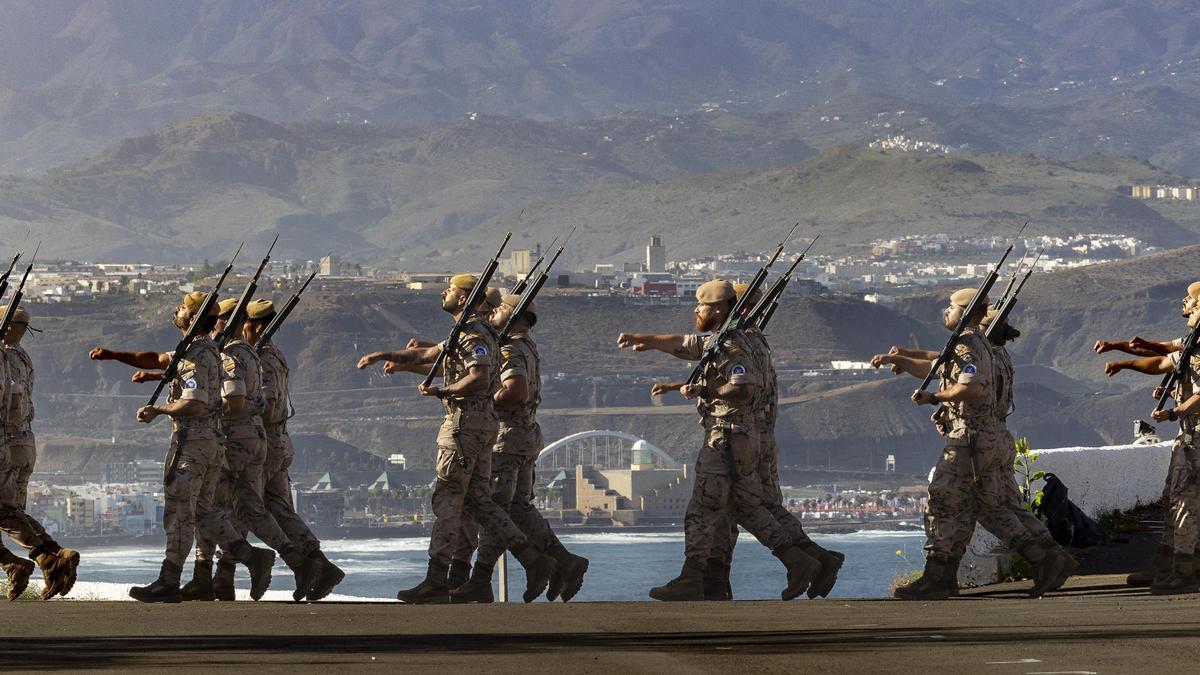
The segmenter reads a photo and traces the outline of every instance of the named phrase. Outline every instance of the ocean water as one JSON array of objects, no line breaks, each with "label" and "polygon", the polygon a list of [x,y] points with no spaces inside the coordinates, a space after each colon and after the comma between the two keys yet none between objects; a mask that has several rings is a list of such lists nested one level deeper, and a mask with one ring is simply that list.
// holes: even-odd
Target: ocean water
[{"label": "ocean water", "polygon": [[[583,588],[573,601],[623,601],[648,600],[647,590],[678,575],[683,555],[683,533],[607,533],[564,535],[561,540],[568,549],[591,560]],[[321,545],[327,556],[347,572],[346,578],[329,600],[393,601],[396,590],[413,586],[425,576],[428,538],[328,540]],[[820,545],[845,553],[846,560],[830,598],[874,598],[887,596],[893,575],[922,567],[924,535],[918,532],[863,532],[814,536]],[[112,548],[83,549],[78,581],[69,599],[127,600],[128,587],[147,583],[156,578],[162,558],[161,548]],[[783,565],[752,537],[743,532],[736,549],[731,581],[735,599],[777,599],[786,582]],[[265,600],[289,600],[293,584],[291,572],[281,564],[275,567],[272,587]],[[518,601],[525,581],[520,565],[509,555],[509,598]],[[239,599],[248,599],[248,580],[244,568],[239,567],[237,583]],[[191,576],[190,564],[184,570],[184,581]]]}]

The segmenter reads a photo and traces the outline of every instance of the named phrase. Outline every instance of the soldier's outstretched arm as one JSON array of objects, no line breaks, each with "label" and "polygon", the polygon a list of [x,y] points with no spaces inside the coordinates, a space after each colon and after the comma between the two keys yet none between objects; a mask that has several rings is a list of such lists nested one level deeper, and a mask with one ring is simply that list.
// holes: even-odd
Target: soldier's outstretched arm
[{"label": "soldier's outstretched arm", "polygon": [[422,395],[443,398],[453,396],[466,396],[486,389],[490,383],[490,367],[485,365],[474,365],[469,368],[467,374],[452,384],[442,387],[433,386],[425,387],[423,383],[419,384],[418,388]]},{"label": "soldier's outstretched arm", "polygon": [[884,365],[889,365],[894,373],[905,373],[922,380],[928,373],[933,364],[933,359],[928,360],[888,353],[890,354],[878,354],[873,357],[870,362],[873,367],[878,368]]},{"label": "soldier's outstretched arm", "polygon": [[1161,342],[1150,340],[1136,336],[1126,341],[1112,341],[1098,340],[1094,346],[1095,353],[1105,353],[1111,351],[1118,351],[1141,357],[1159,356],[1178,351],[1181,347],[1173,342]]},{"label": "soldier's outstretched arm", "polygon": [[926,350],[893,346],[888,353],[890,354],[903,356],[916,359],[926,360],[931,362],[937,359],[939,355],[937,352]]},{"label": "soldier's outstretched arm", "polygon": [[165,353],[151,351],[133,352],[126,352],[111,350],[101,347],[96,347],[89,351],[89,357],[93,360],[114,360],[142,370],[161,369],[166,368],[170,363],[170,356]]},{"label": "soldier's outstretched arm", "polygon": [[663,352],[684,360],[696,360],[693,352],[685,348],[685,336],[680,334],[620,333],[616,342],[619,349],[628,348],[638,352],[650,350],[655,350]]},{"label": "soldier's outstretched arm", "polygon": [[959,382],[939,391],[933,392],[925,390],[916,390],[911,399],[918,405],[926,405],[946,403],[969,403],[976,400],[985,395],[986,391],[983,385],[977,382],[965,383]]},{"label": "soldier's outstretched arm", "polygon": [[402,365],[433,363],[442,349],[439,344],[432,347],[407,348],[396,351],[384,351],[374,352],[360,358],[357,364],[357,369],[363,369],[380,361],[387,361]]},{"label": "soldier's outstretched arm", "polygon": [[1137,359],[1111,361],[1105,364],[1104,370],[1106,375],[1111,376],[1116,374],[1123,370],[1133,370],[1140,373],[1153,375],[1168,373],[1174,368],[1169,356],[1151,356]]},{"label": "soldier's outstretched arm", "polygon": [[672,391],[679,391],[687,384],[684,382],[678,382],[674,383],[657,383],[652,386],[651,393],[651,397],[658,397]]},{"label": "soldier's outstretched arm", "polygon": [[391,361],[384,362],[383,372],[390,375],[399,372],[409,372],[424,375],[428,375],[432,368],[432,364],[401,364]]}]

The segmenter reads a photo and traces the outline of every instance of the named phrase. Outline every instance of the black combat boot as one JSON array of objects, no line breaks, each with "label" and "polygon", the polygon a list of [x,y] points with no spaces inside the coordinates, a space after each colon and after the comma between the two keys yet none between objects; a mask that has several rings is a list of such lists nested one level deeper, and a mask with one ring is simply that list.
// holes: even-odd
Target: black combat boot
[{"label": "black combat boot", "polygon": [[452,559],[448,569],[447,580],[448,587],[453,590],[468,582],[471,578],[472,572],[472,566],[470,562]]},{"label": "black combat boot", "polygon": [[293,593],[293,602],[303,601],[313,585],[320,570],[320,563],[304,555],[300,551],[289,544],[278,553],[285,563],[293,573],[295,580],[295,589]]},{"label": "black combat boot", "polygon": [[526,575],[527,586],[523,596],[524,603],[530,603],[542,594],[546,589],[557,567],[556,560],[544,554],[531,544],[527,542],[511,549],[514,556],[523,567]]},{"label": "black combat boot", "polygon": [[1156,578],[1165,577],[1171,573],[1174,550],[1171,546],[1160,545],[1157,549],[1150,570],[1137,572],[1128,575],[1126,581],[1127,585],[1137,587],[1150,587]]},{"label": "black combat boot", "polygon": [[951,570],[949,561],[936,555],[929,555],[926,560],[924,571],[921,577],[915,581],[896,588],[893,594],[895,598],[903,600],[946,600],[950,595],[947,585],[947,577],[956,574],[956,570]]},{"label": "black combat boot", "polygon": [[[450,601],[457,604],[466,603],[481,603],[485,604],[494,602],[491,580],[494,566],[481,562],[477,560],[468,580],[450,590]],[[452,561],[451,570],[453,570],[454,563]]]},{"label": "black combat boot", "polygon": [[959,594],[958,571],[961,565],[961,557],[951,558],[947,562],[948,572],[945,578],[945,584],[949,597],[957,597]]},{"label": "black combat boot", "polygon": [[426,578],[416,586],[410,589],[402,590],[397,593],[397,600],[407,604],[444,604],[449,602],[449,589],[447,585],[448,565],[434,559],[429,560]]},{"label": "black combat boot", "polygon": [[35,568],[32,561],[17,556],[4,547],[0,545],[0,567],[5,573],[7,577],[7,600],[16,601],[24,592],[28,586],[29,580]]},{"label": "black combat boot", "polygon": [[704,583],[704,600],[709,601],[729,601],[733,600],[730,580],[731,566],[722,558],[710,558],[706,565]]},{"label": "black combat boot", "polygon": [[1150,592],[1155,595],[1167,595],[1195,593],[1200,589],[1200,584],[1197,580],[1195,558],[1193,554],[1184,554],[1176,552],[1173,556],[1171,570],[1167,575],[1156,578],[1150,588]]},{"label": "black combat boot", "polygon": [[807,598],[812,599],[827,596],[837,582],[838,573],[846,557],[840,552],[824,549],[814,542],[808,542],[800,547],[810,556],[814,558],[820,563],[820,568],[807,590]]},{"label": "black combat boot", "polygon": [[250,595],[253,600],[257,601],[264,595],[270,584],[272,570],[277,554],[271,549],[253,547],[244,538],[223,547],[227,551],[247,567],[251,582]]},{"label": "black combat boot", "polygon": [[1031,598],[1038,598],[1049,592],[1056,590],[1062,586],[1070,575],[1078,569],[1078,563],[1057,544],[1052,548],[1046,548],[1041,544],[1037,542],[1020,547],[1018,551],[1022,556],[1033,565],[1034,585],[1026,595]]},{"label": "black combat boot", "polygon": [[235,601],[236,597],[234,582],[236,570],[236,562],[224,554],[217,563],[212,585],[215,600],[222,601]]},{"label": "black combat boot", "polygon": [[679,576],[671,580],[664,585],[652,588],[649,593],[650,598],[661,601],[701,601],[705,600],[704,587],[706,565],[705,561],[686,559]]},{"label": "black combat boot", "polygon": [[781,600],[791,600],[797,597],[808,588],[821,569],[821,565],[819,561],[806,553],[799,546],[787,545],[772,553],[787,567],[787,575],[788,585],[781,593]]},{"label": "black combat boot", "polygon": [[182,599],[179,583],[182,570],[180,565],[165,560],[162,564],[158,579],[145,587],[134,587],[129,590],[129,596],[140,602],[149,603],[180,603]]},{"label": "black combat boot", "polygon": [[316,577],[306,597],[308,601],[313,602],[318,601],[328,596],[333,589],[344,580],[345,574],[343,570],[329,560],[318,547],[308,554],[309,558],[318,562],[319,566]]},{"label": "black combat boot", "polygon": [[560,597],[564,603],[571,600],[578,592],[582,586],[584,576],[588,570],[589,562],[587,558],[570,553],[561,543],[557,543],[545,553],[555,559],[557,565],[547,590],[547,599],[552,601]]},{"label": "black combat boot", "polygon": [[181,588],[181,597],[183,601],[215,601],[212,576],[213,568],[213,561],[197,559],[194,563],[194,571],[192,579]]}]

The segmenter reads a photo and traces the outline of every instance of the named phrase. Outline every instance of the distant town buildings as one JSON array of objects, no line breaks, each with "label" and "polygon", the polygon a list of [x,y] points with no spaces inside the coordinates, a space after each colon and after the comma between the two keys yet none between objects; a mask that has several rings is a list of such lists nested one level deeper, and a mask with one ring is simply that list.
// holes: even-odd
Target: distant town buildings
[{"label": "distant town buildings", "polygon": [[1131,189],[1131,196],[1138,199],[1149,200],[1173,200],[1195,202],[1200,196],[1200,187],[1186,185],[1182,186],[1154,185],[1134,185]]},{"label": "distant town buildings", "polygon": [[646,271],[650,273],[662,273],[666,271],[666,250],[663,245],[661,236],[654,234],[646,248]]}]

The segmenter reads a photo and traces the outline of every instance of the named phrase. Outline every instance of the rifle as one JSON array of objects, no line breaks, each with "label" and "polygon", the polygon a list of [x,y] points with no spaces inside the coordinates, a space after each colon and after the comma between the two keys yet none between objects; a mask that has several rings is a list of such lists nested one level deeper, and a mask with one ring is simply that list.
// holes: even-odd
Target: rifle
[{"label": "rifle", "polygon": [[[545,259],[545,254],[543,253],[530,268],[523,278],[514,286],[511,292],[513,294],[522,294],[529,283],[529,279],[533,277],[534,273]],[[551,242],[546,250],[552,249],[557,239],[557,235]]]},{"label": "rifle", "polygon": [[1014,243],[1010,243],[1007,247],[996,266],[991,269],[975,293],[947,342],[932,365],[918,390],[926,390],[938,371],[949,361],[954,349],[966,327],[966,323],[969,317],[976,314],[999,276],[999,272],[1008,256],[1014,248]]},{"label": "rifle", "polygon": [[7,270],[0,278],[0,299],[5,294],[9,285],[9,278],[21,256],[21,253],[17,253],[12,260]]},{"label": "rifle", "polygon": [[[1191,358],[1195,352],[1200,334],[1200,323],[1198,326],[1191,329],[1184,341],[1183,347],[1179,353],[1179,361],[1171,371],[1165,375],[1159,386],[1160,391],[1156,406],[1154,410],[1159,411],[1165,407],[1166,400],[1171,397],[1174,386],[1185,378],[1190,365]],[[1176,401],[1177,405],[1183,401]]]},{"label": "rifle", "polygon": [[759,302],[751,311],[751,318],[750,325],[756,325],[760,330],[764,330],[778,307],[784,290],[798,264],[803,261],[815,242],[819,237],[819,233],[790,266],[783,276],[777,279]]},{"label": "rifle", "polygon": [[241,330],[246,318],[247,307],[257,289],[257,283],[266,266],[270,260],[271,253],[279,237],[277,234],[253,276],[247,285],[239,299],[224,329],[219,335],[216,341],[218,350],[223,350],[228,342],[241,334]]},{"label": "rifle", "polygon": [[263,333],[255,344],[255,349],[257,353],[261,354],[267,344],[278,330],[299,302],[300,297],[317,274],[314,270],[297,291],[288,299],[281,310],[277,311],[275,315],[267,326]]},{"label": "rifle", "polygon": [[1033,272],[1038,261],[1042,255],[1044,249],[1039,249],[1037,255],[1029,266],[1021,280],[1014,289],[1013,285],[1020,268],[1013,275],[1001,300],[997,305],[997,314],[988,327],[984,334],[984,338],[990,339],[1000,331],[1000,326],[1005,323],[1013,308],[1017,302],[1019,294]]},{"label": "rifle", "polygon": [[[508,338],[514,326],[527,312],[529,306],[546,281],[550,270],[565,248],[566,241],[571,237],[569,233],[566,239],[539,275],[523,294],[517,305],[500,333],[500,341],[502,342]],[[520,291],[514,290],[514,294]]]},{"label": "rifle", "polygon": [[14,293],[0,322],[0,337],[4,336],[12,321],[23,296],[23,289],[30,274],[33,266],[32,260],[36,260],[36,250],[33,258],[27,267]]},{"label": "rifle", "polygon": [[468,296],[467,301],[445,344],[432,365],[429,373],[423,381],[422,386],[427,388],[431,385],[436,373],[441,369],[448,354],[457,348],[460,336],[467,323],[472,320],[475,310],[485,298],[488,285],[498,266],[500,256],[512,236],[512,232],[508,232],[504,238],[496,254],[487,264],[475,283]]},{"label": "rifle", "polygon": [[695,384],[699,379],[704,369],[721,351],[721,344],[732,332],[746,328],[749,324],[749,317],[746,311],[749,305],[750,299],[765,281],[771,267],[777,260],[799,224],[798,221],[791,229],[769,259],[756,273],[748,285],[746,290],[736,302],[733,309],[727,316],[719,329],[708,343],[699,360],[686,381],[687,385]]}]

